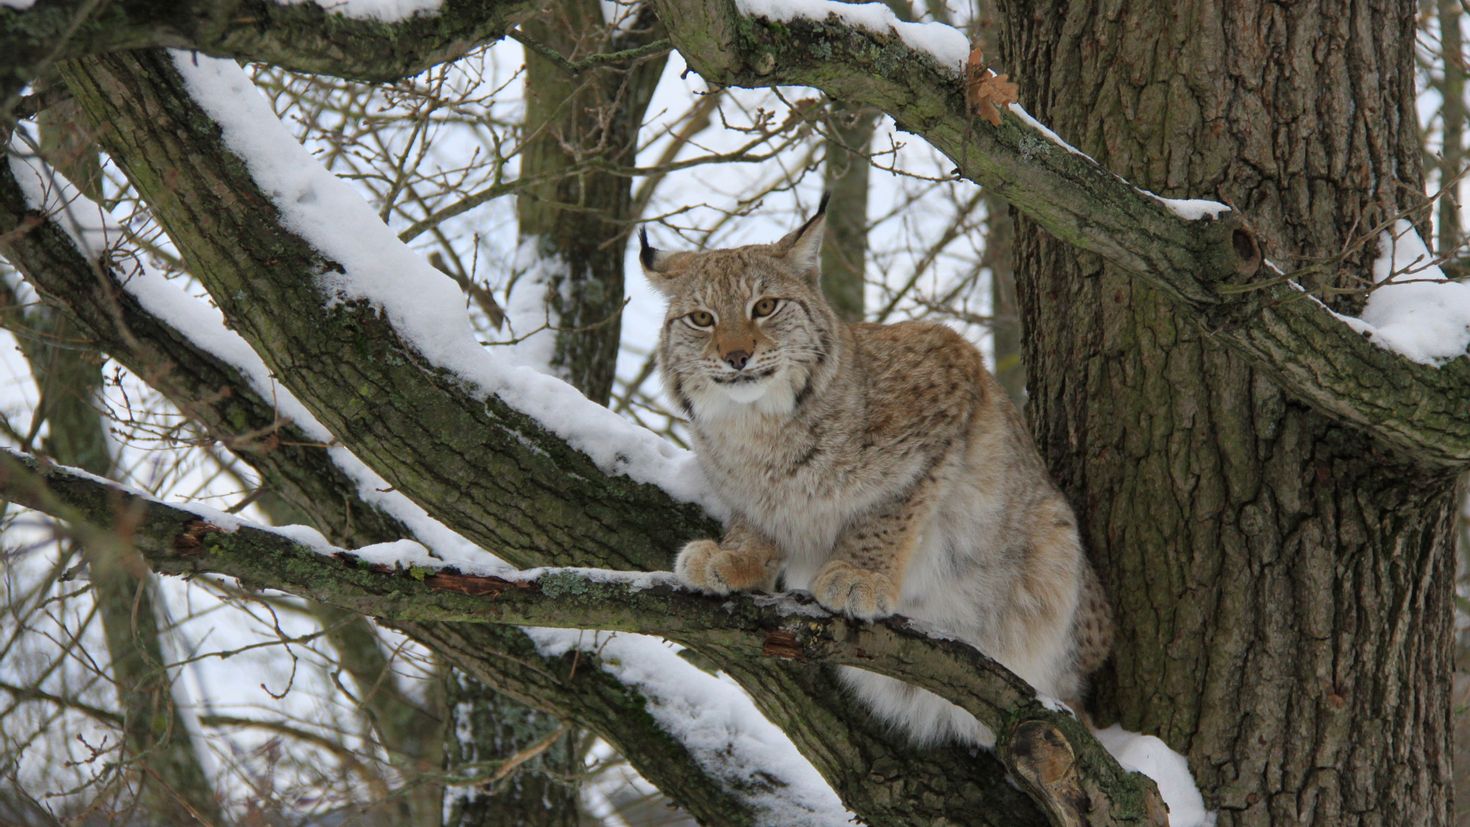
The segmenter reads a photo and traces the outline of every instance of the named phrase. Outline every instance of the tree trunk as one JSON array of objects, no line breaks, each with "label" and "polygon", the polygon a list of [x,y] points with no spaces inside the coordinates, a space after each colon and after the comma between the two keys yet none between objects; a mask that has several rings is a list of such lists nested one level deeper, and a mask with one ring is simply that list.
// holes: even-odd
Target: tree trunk
[{"label": "tree trunk", "polygon": [[829,130],[825,140],[824,186],[831,198],[821,254],[822,291],[829,302],[843,321],[863,322],[866,259],[868,246],[867,223],[870,161],[868,155],[879,115],[875,109],[834,100],[829,103]]},{"label": "tree trunk", "polygon": [[[1119,613],[1116,656],[1094,682],[1098,717],[1159,736],[1186,754],[1209,807],[1220,809],[1220,824],[1446,824],[1450,818],[1449,690],[1453,561],[1449,543],[1452,473],[1416,469],[1412,456],[1388,455],[1288,398],[1269,380],[1186,322],[1151,288],[1021,221],[1017,230],[1017,272],[1031,388],[1029,419],[1051,467],[1081,513],[1088,547]],[[1407,210],[1423,227],[1421,151],[1414,111],[1414,3],[1296,4],[1289,11],[1269,3],[1185,1],[1174,5],[1007,4],[1004,43],[1029,111],[1110,170],[1162,195],[1223,199],[1248,215],[1270,258],[1289,270],[1348,249],[1348,258],[1307,287],[1342,286],[1376,255],[1378,225]]]}]

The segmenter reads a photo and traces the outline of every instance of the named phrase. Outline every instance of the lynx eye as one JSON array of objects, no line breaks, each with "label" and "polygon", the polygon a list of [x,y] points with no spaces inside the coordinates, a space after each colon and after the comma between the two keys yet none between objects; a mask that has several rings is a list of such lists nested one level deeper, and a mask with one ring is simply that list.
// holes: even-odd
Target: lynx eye
[{"label": "lynx eye", "polygon": [[756,303],[752,309],[752,318],[758,318],[768,316],[775,312],[780,303],[777,299],[768,297],[762,299]]},{"label": "lynx eye", "polygon": [[714,325],[714,317],[710,312],[702,310],[698,310],[689,314],[685,317],[693,326],[700,328],[706,328]]}]

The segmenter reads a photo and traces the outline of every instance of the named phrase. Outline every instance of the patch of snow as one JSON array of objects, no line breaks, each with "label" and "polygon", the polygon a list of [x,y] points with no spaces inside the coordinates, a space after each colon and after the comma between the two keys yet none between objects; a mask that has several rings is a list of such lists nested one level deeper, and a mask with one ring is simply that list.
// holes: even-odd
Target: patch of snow
[{"label": "patch of snow", "polygon": [[1169,822],[1171,827],[1209,827],[1215,823],[1215,814],[1206,810],[1185,758],[1172,750],[1157,737],[1130,732],[1115,725],[1106,729],[1094,731],[1094,736],[1125,769],[1139,771],[1153,779],[1170,811]]},{"label": "patch of snow", "polygon": [[1039,702],[1046,708],[1052,711],[1066,714],[1076,718],[1076,712],[1071,706],[1057,698],[1040,693],[1036,696]]},{"label": "patch of snow", "polygon": [[1437,365],[1465,354],[1470,347],[1470,284],[1448,280],[1410,222],[1400,219],[1380,236],[1380,253],[1374,264],[1373,275],[1376,284],[1354,329],[1368,332],[1372,342],[1422,364]]},{"label": "patch of snow", "polygon": [[1203,199],[1175,199],[1162,197],[1146,190],[1140,190],[1161,203],[1167,208],[1181,218],[1187,221],[1196,221],[1204,219],[1214,219],[1231,210],[1229,206],[1220,202]]},{"label": "patch of snow", "polygon": [[810,763],[803,758],[784,733],[761,714],[749,697],[735,685],[706,673],[681,658],[672,644],[652,636],[623,633],[614,634],[534,628],[526,630],[544,656],[553,657],[575,650],[597,654],[599,666],[623,683],[638,688],[647,700],[647,711],[663,728],[688,749],[703,769],[735,790],[768,790],[746,793],[753,804],[765,811],[762,823],[819,827],[851,827],[854,818]]},{"label": "patch of snow", "polygon": [[560,320],[547,298],[551,281],[558,271],[565,272],[566,264],[557,257],[547,257],[543,251],[543,240],[533,236],[520,240],[512,265],[512,271],[518,274],[509,291],[504,310],[511,343],[496,346],[497,355],[505,355],[510,363],[532,368],[541,372],[556,375],[552,367]]},{"label": "patch of snow", "polygon": [[362,299],[382,309],[399,332],[428,360],[463,377],[481,396],[493,396],[529,416],[586,455],[604,472],[659,486],[676,499],[697,504],[721,518],[727,509],[714,497],[694,456],[586,398],[566,383],[510,361],[481,347],[473,332],[458,287],[400,241],[353,188],[327,171],[301,146],[278,119],[242,69],[233,62],[174,51],[175,64],[199,104],[220,123],[227,145],[245,161],[256,180],[278,208],[284,224],[342,267],[343,272],[323,272],[319,277],[325,304]]},{"label": "patch of snow", "polygon": [[397,22],[421,14],[425,15],[437,13],[442,5],[443,0],[275,0],[279,5],[300,5],[306,3],[312,3],[332,13],[348,18],[386,22]]},{"label": "patch of snow", "polygon": [[799,18],[823,21],[834,17],[847,24],[880,35],[895,35],[911,48],[930,54],[940,67],[957,74],[961,73],[970,50],[968,38],[956,28],[937,22],[909,22],[900,20],[888,6],[882,3],[849,4],[830,0],[736,0],[737,7],[744,13],[774,21],[788,21]]},{"label": "patch of snow", "polygon": [[[824,618],[832,615],[824,609],[804,592],[780,592],[775,594],[759,593],[751,593],[749,597],[755,605],[764,608],[773,608],[784,615],[792,617]],[[680,583],[679,587],[688,590],[694,590]],[[796,595],[802,595],[804,599],[799,599]]]},{"label": "patch of snow", "polygon": [[5,7],[15,9],[19,11],[25,11],[34,5],[35,0],[0,0],[0,7]]},{"label": "patch of snow", "polygon": [[1091,161],[1093,159],[1064,140],[1047,126],[1035,118],[1018,102],[1007,104],[1007,109],[1021,121],[1040,133],[1050,141],[1071,153]]},{"label": "patch of snow", "polygon": [[634,593],[659,586],[676,588],[680,585],[678,579],[672,572],[664,571],[644,572],[580,567],[538,567],[514,572],[514,578],[520,580],[534,580],[561,575],[570,576],[593,583],[604,583],[624,586]]},{"label": "patch of snow", "polygon": [[311,548],[319,553],[326,554],[336,553],[341,550],[331,545],[324,536],[316,529],[310,526],[302,525],[285,525],[271,527],[264,529],[272,533],[289,539],[297,543]]}]

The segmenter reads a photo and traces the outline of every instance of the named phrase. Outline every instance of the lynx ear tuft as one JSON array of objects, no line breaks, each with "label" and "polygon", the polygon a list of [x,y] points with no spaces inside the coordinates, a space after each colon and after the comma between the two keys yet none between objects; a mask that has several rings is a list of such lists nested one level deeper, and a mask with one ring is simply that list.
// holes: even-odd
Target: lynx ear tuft
[{"label": "lynx ear tuft", "polygon": [[777,250],[788,259],[799,274],[806,275],[815,280],[820,276],[820,253],[825,227],[825,213],[830,197],[830,193],[823,193],[817,212],[799,228],[781,239],[776,245]]},{"label": "lynx ear tuft", "polygon": [[645,271],[657,270],[655,265],[658,251],[649,244],[646,228],[639,227],[640,250],[639,259]]},{"label": "lynx ear tuft", "polygon": [[639,233],[640,245],[639,260],[645,275],[650,284],[661,291],[667,291],[682,271],[678,259],[687,258],[688,254],[673,253],[656,249],[649,244],[646,229],[640,228]]}]

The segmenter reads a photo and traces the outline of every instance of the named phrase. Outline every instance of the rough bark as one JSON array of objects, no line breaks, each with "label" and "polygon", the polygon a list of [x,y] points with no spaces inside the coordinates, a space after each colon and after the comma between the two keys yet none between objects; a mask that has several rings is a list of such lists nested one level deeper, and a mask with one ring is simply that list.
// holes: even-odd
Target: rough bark
[{"label": "rough bark", "polygon": [[603,10],[596,0],[558,0],[527,21],[524,36],[549,52],[526,50],[526,105],[522,176],[532,182],[517,196],[517,218],[523,253],[536,263],[556,341],[551,370],[603,405],[611,392],[620,334],[626,240],[633,220],[630,177],[621,168],[632,168],[642,119],[667,60],[667,51],[579,70],[571,68],[595,54],[635,49],[657,42],[663,31],[646,5],[626,33],[617,33],[603,23]]},{"label": "rough bark", "polygon": [[1442,73],[1438,85],[1442,101],[1440,115],[1442,142],[1439,167],[1439,182],[1442,190],[1438,208],[1438,227],[1437,248],[1441,256],[1454,258],[1460,255],[1459,248],[1463,241],[1460,216],[1462,182],[1461,177],[1466,173],[1464,135],[1466,123],[1465,82],[1466,71],[1461,22],[1465,9],[1458,0],[1437,0]]},{"label": "rough bark", "polygon": [[[1027,220],[1018,229],[1018,273],[1031,383],[1030,420],[1051,467],[1081,512],[1087,544],[1115,601],[1120,625],[1114,660],[1098,683],[1100,717],[1159,736],[1184,753],[1221,824],[1448,824],[1451,555],[1448,542],[1452,473],[1424,468],[1422,456],[1386,454],[1364,435],[1298,404],[1253,361],[1202,334],[1156,289],[1092,255],[1080,255]],[[1020,4],[1006,8],[1006,49],[1032,112],[1117,174],[1164,195],[1221,198],[1249,218],[1270,257],[1288,264],[1349,256],[1316,286],[1341,287],[1377,250],[1353,245],[1398,213],[1424,218],[1413,88],[1414,3],[1298,4],[1288,13],[1269,4],[1186,2],[1168,8],[1141,4]],[[1304,350],[1331,345],[1305,335],[1295,345]]]}]

